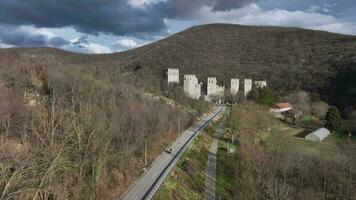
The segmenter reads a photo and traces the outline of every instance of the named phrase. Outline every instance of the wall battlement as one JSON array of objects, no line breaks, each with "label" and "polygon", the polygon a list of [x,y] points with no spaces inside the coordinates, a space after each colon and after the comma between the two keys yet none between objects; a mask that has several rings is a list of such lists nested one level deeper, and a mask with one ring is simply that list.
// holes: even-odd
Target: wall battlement
[{"label": "wall battlement", "polygon": [[167,72],[168,80],[167,79],[169,85],[170,82],[171,83],[178,83],[179,85],[179,69],[173,68],[168,68]]},{"label": "wall battlement", "polygon": [[254,81],[255,86],[258,88],[262,88],[267,87],[267,82],[265,81]]}]

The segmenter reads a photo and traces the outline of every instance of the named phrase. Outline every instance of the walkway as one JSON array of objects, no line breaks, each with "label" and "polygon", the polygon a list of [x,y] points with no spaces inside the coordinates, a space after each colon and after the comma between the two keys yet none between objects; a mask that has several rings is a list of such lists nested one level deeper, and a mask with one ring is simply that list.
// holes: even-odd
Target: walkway
[{"label": "walkway", "polygon": [[215,196],[216,178],[216,162],[217,158],[216,158],[218,147],[219,138],[224,134],[224,129],[226,117],[228,112],[228,108],[226,108],[225,111],[223,119],[222,119],[217,128],[216,131],[213,142],[212,143],[209,152],[206,171],[206,179],[204,199],[207,200],[215,200]]}]

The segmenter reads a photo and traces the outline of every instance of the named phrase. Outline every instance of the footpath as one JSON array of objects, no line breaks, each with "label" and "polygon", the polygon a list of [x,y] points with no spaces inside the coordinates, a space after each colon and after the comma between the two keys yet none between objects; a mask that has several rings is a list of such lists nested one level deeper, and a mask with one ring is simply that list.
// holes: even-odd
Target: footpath
[{"label": "footpath", "polygon": [[215,200],[216,177],[216,166],[218,145],[220,137],[222,137],[224,133],[225,123],[227,115],[229,109],[227,108],[226,108],[224,113],[224,117],[223,118],[217,127],[214,137],[214,139],[210,147],[206,171],[206,179],[205,190],[204,199],[207,200]]}]

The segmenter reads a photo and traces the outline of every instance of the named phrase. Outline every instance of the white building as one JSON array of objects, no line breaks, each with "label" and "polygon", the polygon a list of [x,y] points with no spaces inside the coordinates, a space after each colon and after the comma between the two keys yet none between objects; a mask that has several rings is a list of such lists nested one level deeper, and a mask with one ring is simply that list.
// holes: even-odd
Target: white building
[{"label": "white building", "polygon": [[258,88],[262,88],[267,87],[267,82],[265,81],[256,81],[254,82],[257,89]]},{"label": "white building", "polygon": [[247,97],[247,96],[252,89],[252,79],[244,79],[244,96]]},{"label": "white building", "polygon": [[239,79],[237,79],[233,78],[232,80],[231,78],[231,94],[233,95],[237,95],[239,91]]},{"label": "white building", "polygon": [[322,141],[330,135],[330,131],[328,129],[324,128],[321,128],[309,134],[305,137],[305,139],[311,141],[320,142]]},{"label": "white building", "polygon": [[179,69],[172,68],[168,68],[167,74],[168,78],[168,84],[171,83],[178,83],[179,85]]},{"label": "white building", "polygon": [[198,80],[196,76],[191,74],[187,74],[189,75],[184,75],[184,84],[183,88],[186,95],[191,98],[195,99],[199,99],[201,95],[201,89],[202,83],[198,83]]}]

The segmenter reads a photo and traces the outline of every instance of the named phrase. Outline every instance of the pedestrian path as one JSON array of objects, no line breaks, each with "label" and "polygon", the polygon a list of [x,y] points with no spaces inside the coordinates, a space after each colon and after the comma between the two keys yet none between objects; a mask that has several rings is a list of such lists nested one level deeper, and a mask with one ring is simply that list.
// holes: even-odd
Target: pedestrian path
[{"label": "pedestrian path", "polygon": [[224,133],[225,123],[226,118],[228,111],[228,109],[226,108],[223,119],[222,119],[217,128],[214,137],[214,139],[210,147],[207,164],[206,173],[206,179],[205,190],[204,199],[207,200],[215,200],[216,177],[217,154],[219,139]]}]

